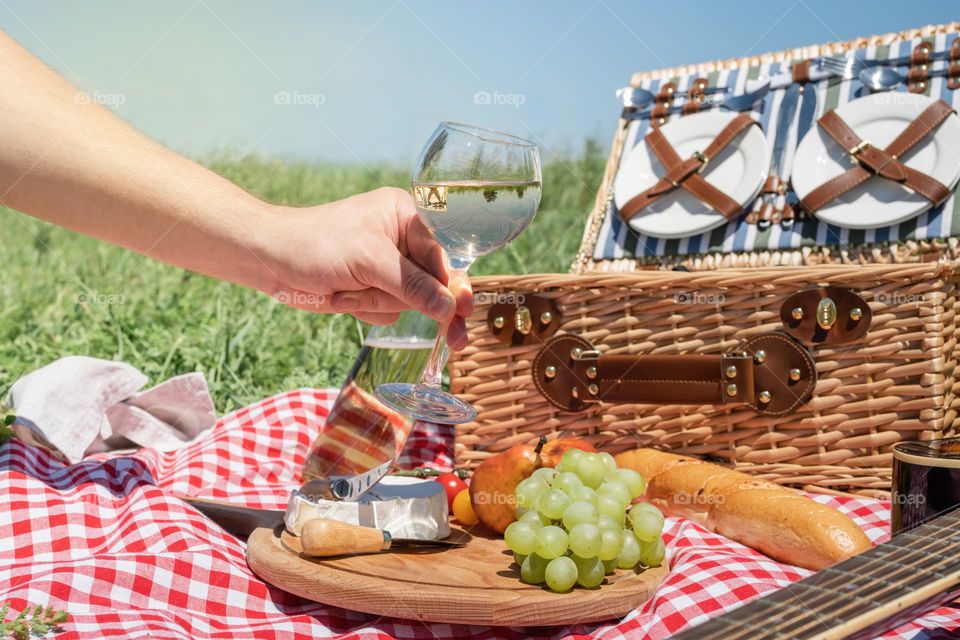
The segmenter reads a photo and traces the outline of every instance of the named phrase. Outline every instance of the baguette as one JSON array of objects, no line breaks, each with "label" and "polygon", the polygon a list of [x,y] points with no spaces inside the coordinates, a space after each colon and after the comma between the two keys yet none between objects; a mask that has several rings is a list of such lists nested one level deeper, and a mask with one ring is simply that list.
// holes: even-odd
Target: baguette
[{"label": "baguette", "polygon": [[751,547],[776,560],[810,569],[819,570],[867,550],[872,545],[860,528],[849,518],[835,509],[808,499],[799,492],[717,465],[692,458],[650,449],[639,449],[616,455],[618,466],[634,469],[647,479],[646,499],[667,515],[690,518],[711,530]]}]

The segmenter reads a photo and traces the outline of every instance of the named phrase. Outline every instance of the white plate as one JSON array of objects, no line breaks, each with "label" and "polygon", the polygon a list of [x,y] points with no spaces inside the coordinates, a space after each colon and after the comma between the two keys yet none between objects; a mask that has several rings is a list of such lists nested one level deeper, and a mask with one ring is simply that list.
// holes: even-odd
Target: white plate
[{"label": "white plate", "polygon": [[[763,134],[758,126],[750,126],[740,140],[733,140],[717,158],[711,159],[702,176],[705,180],[744,206],[755,198],[766,178],[769,159]],[[688,237],[709,231],[726,223],[727,219],[683,189],[676,189],[656,201],[630,220],[629,225],[636,232],[655,237],[670,238]],[[664,124],[660,130],[682,158],[688,158],[696,151],[702,151],[737,114],[729,112],[703,112],[682,117]],[[627,155],[623,161],[614,182],[614,199],[618,208],[640,193],[653,186],[664,172],[662,165],[645,142],[640,141]]]},{"label": "white plate", "polygon": [[[876,228],[896,224],[915,216],[930,208],[932,203],[900,184],[874,176],[863,184],[840,196],[815,213],[816,217],[829,224],[856,229]],[[897,92],[872,94],[841,105],[835,111],[861,138],[881,148],[885,147],[934,100],[922,95]],[[798,197],[803,198],[818,186],[851,168],[851,160],[847,152],[819,127],[815,125],[798,145],[795,155],[792,185]],[[948,117],[933,134],[923,139],[903,159],[906,165],[931,176],[952,190],[960,178],[960,121],[955,114]]]}]

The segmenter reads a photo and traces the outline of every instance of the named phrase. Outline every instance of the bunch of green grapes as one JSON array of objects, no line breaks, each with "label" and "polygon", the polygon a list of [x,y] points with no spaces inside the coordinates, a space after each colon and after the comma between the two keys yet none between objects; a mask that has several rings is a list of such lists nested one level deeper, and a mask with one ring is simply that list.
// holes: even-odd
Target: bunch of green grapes
[{"label": "bunch of green grapes", "polygon": [[572,449],[565,452],[557,468],[541,468],[517,485],[515,494],[518,520],[505,529],[505,540],[520,567],[521,579],[530,584],[546,584],[553,591],[566,592],[576,584],[586,588],[597,588],[605,577],[618,569],[634,569],[638,564],[648,567],[659,566],[663,561],[665,552],[662,532],[664,517],[656,507],[646,503],[631,505],[633,500],[645,492],[645,479],[634,470],[618,468],[612,455]]}]

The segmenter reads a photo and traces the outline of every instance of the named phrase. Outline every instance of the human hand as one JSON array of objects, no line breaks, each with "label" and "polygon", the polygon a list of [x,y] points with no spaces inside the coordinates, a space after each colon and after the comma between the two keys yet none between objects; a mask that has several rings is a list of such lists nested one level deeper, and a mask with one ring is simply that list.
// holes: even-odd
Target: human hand
[{"label": "human hand", "polygon": [[280,301],[297,308],[315,312],[349,313],[362,321],[374,324],[388,324],[394,322],[402,310],[413,308],[447,326],[447,340],[451,349],[460,350],[466,345],[465,317],[473,311],[472,291],[466,277],[459,278],[463,286],[451,282],[442,249],[419,220],[411,194],[396,188],[382,188],[320,206],[304,208],[275,207],[268,227],[259,237],[255,254],[263,256],[272,280],[260,287]]}]

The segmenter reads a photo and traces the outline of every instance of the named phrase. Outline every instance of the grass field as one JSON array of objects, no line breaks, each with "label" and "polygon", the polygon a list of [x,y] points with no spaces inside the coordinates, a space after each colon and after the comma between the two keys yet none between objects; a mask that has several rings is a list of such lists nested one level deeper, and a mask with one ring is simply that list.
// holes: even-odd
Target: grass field
[{"label": "grass field", "polygon": [[[188,371],[204,371],[219,411],[225,412],[281,391],[300,386],[339,386],[355,354],[366,327],[346,316],[318,316],[290,309],[260,294],[177,269],[64,230],[0,207],[0,220],[6,230],[3,257],[5,275],[0,283],[0,385],[5,391],[22,374],[62,356],[76,354],[127,361],[145,372],[153,382]],[[566,157],[545,157],[543,202],[532,227],[505,249],[477,261],[471,274],[566,272],[578,246],[583,223],[601,178],[605,156],[599,145],[588,141],[580,152]],[[403,168],[382,167],[368,168],[284,163],[251,157],[236,159],[225,156],[206,162],[211,168],[268,201],[294,205],[318,204],[384,185],[408,186],[409,172]]]}]

